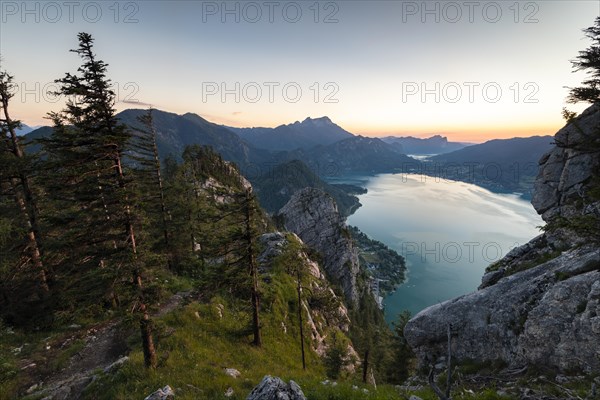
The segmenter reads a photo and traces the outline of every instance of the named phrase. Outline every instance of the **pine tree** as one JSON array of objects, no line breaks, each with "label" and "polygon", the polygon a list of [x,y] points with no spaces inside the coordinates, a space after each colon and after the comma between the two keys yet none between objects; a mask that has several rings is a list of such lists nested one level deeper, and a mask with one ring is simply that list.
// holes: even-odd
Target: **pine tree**
[{"label": "pine tree", "polygon": [[10,117],[9,108],[9,101],[14,95],[15,86],[13,82],[13,77],[5,71],[0,71],[0,101],[2,109],[2,115],[0,119],[0,128],[3,151],[3,157],[6,164],[2,166],[5,187],[11,191],[25,225],[27,240],[27,248],[35,273],[38,277],[38,284],[40,292],[45,296],[49,291],[47,271],[42,260],[42,247],[38,208],[30,180],[26,171],[28,162],[16,131],[21,126],[21,122]]},{"label": "pine tree", "polygon": [[253,344],[258,347],[262,346],[262,340],[260,328],[260,294],[258,284],[258,270],[255,253],[255,236],[253,231],[254,215],[254,207],[256,203],[250,188],[245,191],[245,225],[246,231],[247,259],[251,280],[251,299],[253,318],[252,317]]},{"label": "pine tree", "polygon": [[297,264],[295,270],[296,268],[296,272],[297,288],[296,286],[298,301],[298,318],[300,338],[301,348],[301,352],[302,364],[304,371],[306,368],[305,350],[304,341],[304,334],[302,312],[303,308],[302,297],[302,268],[301,264]]},{"label": "pine tree", "polygon": [[574,71],[586,71],[590,77],[583,81],[583,86],[574,88],[570,88],[570,92],[567,100],[570,103],[576,103],[583,102],[596,103],[600,101],[600,16],[595,19],[595,25],[583,30],[586,36],[593,41],[592,45],[583,51],[580,51],[578,56],[575,60],[571,61],[573,65]]},{"label": "pine tree", "polygon": [[[69,245],[83,246],[84,252],[75,254],[78,262],[89,267],[85,277],[95,279],[101,271],[98,285],[117,304],[114,283],[124,280],[122,266],[129,270],[135,287],[146,366],[156,367],[156,356],[152,338],[151,323],[145,299],[142,273],[143,265],[138,249],[130,183],[126,176],[123,161],[123,155],[131,136],[127,128],[118,121],[114,107],[115,95],[110,86],[110,80],[106,77],[107,65],[93,54],[93,38],[89,33],[79,33],[79,49],[72,50],[84,61],[77,74],[67,73],[64,78],[57,80],[59,87],[58,94],[67,97],[66,107],[62,112],[49,114],[55,125],[52,137],[42,142],[49,155],[49,166],[58,173],[52,192],[55,198],[65,205],[57,219],[73,228],[75,235]],[[83,287],[90,288],[92,281]]]},{"label": "pine tree", "polygon": [[167,262],[170,270],[173,266],[173,250],[171,242],[170,224],[172,220],[172,216],[167,207],[165,195],[165,187],[162,174],[161,163],[158,151],[157,138],[157,133],[155,128],[152,107],[147,112],[147,113],[137,118],[141,126],[136,128],[132,136],[132,141],[130,148],[132,154],[129,156],[133,161],[137,175],[137,181],[141,183],[142,189],[141,202],[150,206],[147,213],[154,217],[158,216],[159,221],[157,221],[161,228],[163,240],[163,247],[167,254]]}]

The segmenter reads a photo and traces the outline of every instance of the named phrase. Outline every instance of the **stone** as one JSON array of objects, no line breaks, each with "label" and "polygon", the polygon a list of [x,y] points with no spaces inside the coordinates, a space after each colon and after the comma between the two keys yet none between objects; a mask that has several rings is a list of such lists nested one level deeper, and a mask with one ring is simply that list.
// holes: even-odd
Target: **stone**
[{"label": "stone", "polygon": [[30,394],[36,391],[40,386],[40,384],[33,384],[33,385],[29,387],[26,391],[26,394]]},{"label": "stone", "polygon": [[307,400],[298,384],[293,381],[291,381],[287,384],[279,378],[266,375],[257,387],[256,386],[245,400]]},{"label": "stone", "polygon": [[411,395],[409,398],[409,400],[422,400],[421,398],[415,395]]},{"label": "stone", "polygon": [[229,376],[235,378],[237,378],[242,375],[241,374],[237,369],[231,368],[226,368],[225,370],[225,374]]},{"label": "stone", "polygon": [[144,400],[172,400],[175,396],[175,394],[172,388],[168,385],[167,385],[161,389],[159,389],[155,392],[146,397]]},{"label": "stone", "polygon": [[224,394],[224,396],[228,398],[233,396],[234,395],[234,391],[233,388],[229,387]]},{"label": "stone", "polygon": [[224,305],[219,303],[215,306],[219,319],[222,319],[223,317],[224,309]]},{"label": "stone", "polygon": [[129,356],[125,356],[120,358],[119,359],[108,366],[104,368],[104,373],[108,373],[117,369],[123,365],[123,364],[129,360]]}]

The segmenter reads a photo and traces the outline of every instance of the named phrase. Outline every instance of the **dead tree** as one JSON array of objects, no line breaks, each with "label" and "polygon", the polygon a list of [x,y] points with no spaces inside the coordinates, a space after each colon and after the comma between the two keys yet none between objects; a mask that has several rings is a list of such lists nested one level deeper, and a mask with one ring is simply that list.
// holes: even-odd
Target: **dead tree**
[{"label": "dead tree", "polygon": [[452,373],[451,366],[452,368],[451,347],[451,332],[450,323],[447,326],[447,367],[446,365],[447,372],[446,387],[444,392],[438,387],[435,381],[435,368],[433,365],[431,368],[428,377],[429,384],[433,390],[440,400],[451,400],[450,392],[452,384]]},{"label": "dead tree", "polygon": [[253,222],[252,215],[253,199],[250,188],[245,191],[245,221],[246,229],[245,233],[246,239],[246,255],[248,259],[249,270],[251,279],[251,298],[253,314],[253,320],[252,324],[253,334],[253,344],[258,347],[262,347],[262,342],[260,328],[259,312],[260,304],[260,295],[258,285],[258,267],[255,259],[254,238],[252,226]]},{"label": "dead tree", "polygon": [[296,270],[297,274],[297,284],[298,306],[298,315],[300,335],[301,347],[302,365],[304,371],[306,368],[305,354],[304,341],[303,325],[302,312],[302,288],[301,271],[301,267],[302,266],[298,265]]}]

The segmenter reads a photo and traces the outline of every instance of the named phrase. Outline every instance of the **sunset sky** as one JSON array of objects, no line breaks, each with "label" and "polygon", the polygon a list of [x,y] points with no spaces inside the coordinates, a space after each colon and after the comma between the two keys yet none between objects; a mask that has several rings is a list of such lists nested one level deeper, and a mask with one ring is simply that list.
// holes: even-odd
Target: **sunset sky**
[{"label": "sunset sky", "polygon": [[[13,74],[20,87],[11,105],[13,117],[31,125],[47,124],[45,113],[60,110],[62,101],[46,94],[54,79],[76,70],[81,60],[68,50],[77,47],[77,32],[85,31],[95,36],[97,56],[109,64],[108,74],[118,88],[118,110],[150,104],[156,108],[177,113],[194,112],[211,121],[234,126],[273,126],[325,115],[350,132],[370,136],[443,134],[455,141],[479,142],[494,138],[552,134],[564,124],[561,117],[568,86],[578,86],[585,74],[572,72],[570,60],[590,44],[581,30],[593,24],[600,11],[600,1],[510,1],[416,1],[304,1],[210,2],[194,1],[0,2],[0,45],[1,67]],[[578,112],[586,106],[569,106]]]}]

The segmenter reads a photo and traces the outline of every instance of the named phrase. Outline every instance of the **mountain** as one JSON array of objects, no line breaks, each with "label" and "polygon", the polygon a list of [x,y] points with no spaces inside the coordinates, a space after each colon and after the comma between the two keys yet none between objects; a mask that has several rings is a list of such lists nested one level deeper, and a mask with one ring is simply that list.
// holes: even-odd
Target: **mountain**
[{"label": "mountain", "polygon": [[470,182],[498,192],[521,192],[526,199],[531,197],[534,179],[538,172],[538,161],[542,155],[551,149],[553,140],[552,136],[535,136],[526,138],[498,139],[475,145],[469,146],[453,152],[430,157],[424,165],[424,170],[426,174],[440,175],[444,178]]},{"label": "mountain", "polygon": [[[269,160],[270,156],[266,151],[254,148],[228,129],[210,122],[195,114],[191,113],[180,115],[158,110],[153,110],[153,117],[157,135],[157,141],[159,154],[162,159],[172,154],[179,161],[184,148],[188,145],[195,144],[211,146],[216,151],[226,160],[235,162],[242,168],[255,164],[259,164]],[[123,123],[134,129],[141,129],[142,125],[136,118],[147,113],[145,109],[127,109],[116,115]],[[29,142],[50,135],[52,131],[52,127],[41,127],[24,136]],[[40,146],[33,143],[29,148],[33,151],[39,150]]]},{"label": "mountain", "polygon": [[[600,301],[600,253],[598,249],[600,216],[600,140],[597,133],[600,125],[600,105],[594,104],[556,133],[555,139],[556,145],[541,157],[532,204],[547,224],[543,233],[528,243],[509,252],[504,258],[489,266],[478,291],[430,307],[420,312],[405,326],[405,336],[419,359],[421,365],[435,365],[439,360],[438,355],[446,353],[447,341],[446,330],[452,328],[452,359],[456,362],[467,360],[474,365],[484,364],[501,364],[512,370],[543,367],[548,371],[562,374],[577,371],[577,375],[590,374],[600,370],[600,359],[597,351],[600,347],[600,319],[598,312]],[[529,142],[545,145],[547,138],[540,138]]]},{"label": "mountain", "polygon": [[439,135],[436,135],[429,138],[402,137],[390,136],[380,138],[385,142],[397,146],[398,149],[406,154],[422,155],[439,154],[447,153],[461,149],[468,146],[470,144],[455,142],[449,142],[447,138]]},{"label": "mountain", "polygon": [[26,152],[36,152],[41,150],[41,146],[35,142],[35,140],[50,136],[52,134],[53,128],[48,126],[43,126],[31,131],[23,136],[24,142],[26,145]]},{"label": "mountain", "polygon": [[[193,113],[180,115],[154,109],[153,114],[157,135],[159,154],[163,159],[172,153],[179,160],[184,147],[191,144],[209,145],[227,160],[238,164],[245,176],[252,180],[266,174],[274,165],[302,159],[315,174],[322,177],[358,173],[370,173],[400,172],[415,167],[419,162],[403,154],[395,147],[379,139],[352,135],[333,123],[326,117],[315,119],[308,118],[304,121],[271,129],[265,140],[273,135],[276,130],[292,140],[296,134],[300,136],[295,142],[309,146],[309,139],[330,144],[320,144],[310,148],[295,148],[295,150],[275,152],[260,148],[239,136],[229,128],[212,123]],[[134,129],[141,129],[141,125],[136,117],[146,114],[146,110],[137,109],[128,109],[116,115],[122,122]],[[50,135],[52,131],[52,127],[42,127],[31,132],[25,136],[28,141]],[[30,150],[39,150],[39,145],[33,144]],[[253,137],[254,134],[240,136]]]},{"label": "mountain", "polygon": [[306,149],[319,145],[328,145],[344,139],[352,137],[353,135],[337,125],[326,116],[317,119],[307,118],[301,122],[297,121],[294,123],[286,125],[281,125],[275,128],[237,128],[229,127],[227,128],[239,135],[245,141],[258,148],[274,151],[285,151],[294,150],[299,148]]},{"label": "mountain", "polygon": [[16,131],[18,136],[23,136],[27,134],[36,129],[25,124],[21,124],[21,128]]},{"label": "mountain", "polygon": [[320,145],[308,150],[298,149],[294,151],[279,153],[277,157],[281,160],[290,160],[297,159],[302,160],[318,175],[322,177],[341,176],[351,174],[363,174],[405,172],[416,168],[420,163],[416,160],[405,155],[396,150],[393,146],[377,138],[354,136],[326,146]]},{"label": "mountain", "polygon": [[[262,162],[266,156],[265,152],[254,148],[225,127],[212,123],[193,113],[188,113],[181,115],[157,110],[153,110],[153,117],[156,130],[159,153],[162,159],[170,154],[179,158],[186,145],[197,144],[210,146],[226,160],[235,162],[241,167],[251,163]],[[137,121],[137,117],[145,114],[147,110],[135,109],[127,109],[116,116],[124,123],[134,129],[141,128],[141,124]]]},{"label": "mountain", "polygon": [[275,213],[281,209],[290,199],[294,193],[307,187],[320,189],[329,194],[335,201],[341,214],[345,217],[351,214],[360,206],[359,199],[347,190],[353,190],[354,194],[365,190],[358,187],[348,187],[328,184],[322,180],[305,165],[302,161],[296,160],[278,165],[252,181],[254,187],[260,203],[265,210],[271,213]]}]

